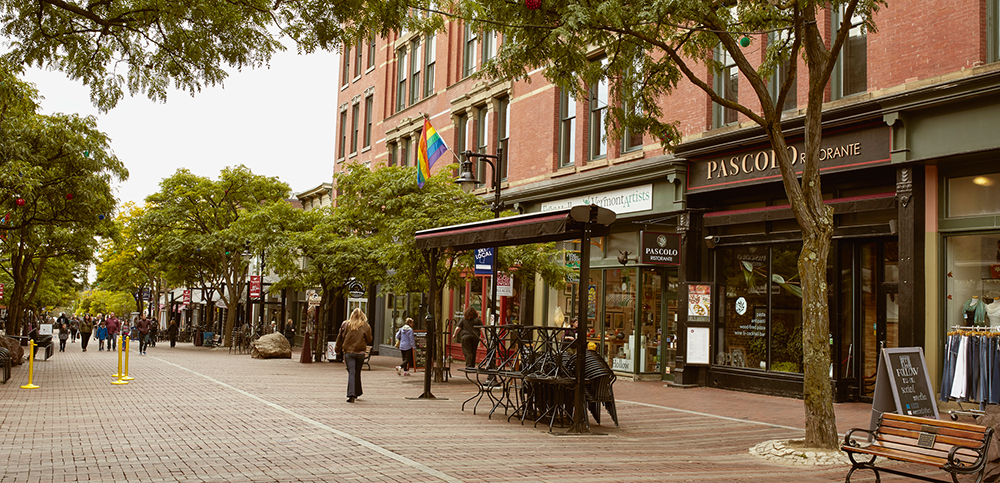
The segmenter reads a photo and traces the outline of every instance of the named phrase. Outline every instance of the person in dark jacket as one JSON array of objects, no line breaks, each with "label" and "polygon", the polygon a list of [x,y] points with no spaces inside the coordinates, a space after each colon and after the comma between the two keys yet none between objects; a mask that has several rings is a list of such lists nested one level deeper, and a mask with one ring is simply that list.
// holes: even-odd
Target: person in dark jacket
[{"label": "person in dark jacket", "polygon": [[371,328],[364,313],[360,308],[355,308],[348,320],[344,321],[340,328],[335,346],[335,351],[343,355],[349,375],[347,389],[347,402],[352,403],[363,394],[361,379],[361,367],[364,362],[367,346],[373,342]]},{"label": "person in dark jacket", "polygon": [[462,319],[458,323],[453,337],[460,340],[467,369],[476,366],[476,353],[480,340],[480,329],[476,326],[482,326],[483,324],[475,308],[469,307],[465,312]]},{"label": "person in dark jacket", "polygon": [[168,335],[170,343],[170,347],[175,347],[176,342],[178,334],[178,325],[176,320],[171,320],[168,329]]}]

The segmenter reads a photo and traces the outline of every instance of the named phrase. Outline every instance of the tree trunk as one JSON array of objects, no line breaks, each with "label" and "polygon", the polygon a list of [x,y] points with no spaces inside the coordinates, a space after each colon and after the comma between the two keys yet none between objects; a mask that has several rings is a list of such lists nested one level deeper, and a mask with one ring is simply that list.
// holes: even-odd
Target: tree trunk
[{"label": "tree trunk", "polygon": [[798,271],[802,278],[803,292],[802,310],[803,316],[804,401],[806,416],[806,426],[805,443],[807,447],[834,449],[840,446],[836,426],[836,417],[833,406],[833,393],[829,373],[831,363],[828,286],[826,280],[826,270],[832,239],[832,230],[825,230],[816,234],[803,234],[803,247],[798,260]]}]

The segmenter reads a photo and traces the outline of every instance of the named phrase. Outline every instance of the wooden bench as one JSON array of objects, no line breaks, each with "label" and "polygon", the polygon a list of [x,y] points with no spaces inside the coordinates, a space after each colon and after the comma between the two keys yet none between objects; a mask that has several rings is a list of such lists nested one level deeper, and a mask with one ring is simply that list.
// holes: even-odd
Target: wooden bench
[{"label": "wooden bench", "polygon": [[[874,431],[863,429],[852,429],[846,435],[841,449],[846,452],[853,465],[846,477],[846,482],[850,482],[851,474],[858,469],[870,469],[875,473],[876,482],[880,481],[880,471],[927,481],[949,483],[945,480],[933,479],[923,475],[915,475],[898,469],[875,465],[876,458],[881,457],[904,462],[922,464],[936,467],[950,474],[953,482],[958,483],[957,475],[978,474],[977,483],[982,481],[986,467],[988,449],[993,436],[993,429],[979,425],[909,416],[892,413],[882,413]],[[871,443],[866,445],[853,439],[856,434],[866,436]],[[869,459],[862,461],[855,459],[856,454],[868,455]]]}]

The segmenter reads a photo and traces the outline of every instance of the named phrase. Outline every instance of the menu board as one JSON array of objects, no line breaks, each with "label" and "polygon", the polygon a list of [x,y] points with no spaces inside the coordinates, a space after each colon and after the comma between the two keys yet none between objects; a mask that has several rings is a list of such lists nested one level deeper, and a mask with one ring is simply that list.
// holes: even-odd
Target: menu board
[{"label": "menu board", "polygon": [[710,322],[711,307],[712,303],[711,294],[711,285],[705,284],[688,284],[687,305],[687,320],[690,322]]},{"label": "menu board", "polygon": [[422,368],[426,367],[427,349],[427,331],[414,331],[415,342],[414,355],[416,368]]},{"label": "menu board", "polygon": [[882,350],[876,375],[876,385],[873,400],[872,428],[882,412],[894,412],[899,414],[936,419],[939,415],[935,397],[929,377],[922,347],[909,347],[907,348],[887,348]]}]

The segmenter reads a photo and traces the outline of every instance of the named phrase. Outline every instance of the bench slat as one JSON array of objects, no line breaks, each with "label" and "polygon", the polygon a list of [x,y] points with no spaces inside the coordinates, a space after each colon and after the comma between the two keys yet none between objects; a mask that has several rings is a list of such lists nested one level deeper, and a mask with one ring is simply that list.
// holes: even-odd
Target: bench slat
[{"label": "bench slat", "polygon": [[[944,444],[949,446],[957,446],[976,449],[983,445],[983,440],[972,440],[964,438],[958,438],[945,435],[937,434],[935,441],[936,444]],[[906,439],[911,440],[912,444],[916,445],[921,433],[916,431],[909,431],[890,428],[881,428],[879,435],[890,435],[895,437],[899,440]]]},{"label": "bench slat", "polygon": [[924,464],[942,468],[948,461],[944,458],[935,458],[897,450],[874,445],[872,446],[859,448],[851,447],[842,447],[846,451],[868,454],[885,457],[901,461]]},{"label": "bench slat", "polygon": [[976,433],[984,434],[987,429],[983,426],[975,424],[951,421],[933,419],[910,416],[893,413],[882,413],[882,425],[890,425],[892,421],[898,421],[916,424],[918,427],[922,425],[930,425],[938,427],[954,429]]},{"label": "bench slat", "polygon": [[881,426],[882,430],[888,430],[893,429],[899,431],[911,431],[915,433],[919,433],[929,428],[938,435],[967,440],[972,442],[976,446],[980,445],[985,436],[985,432],[969,431],[933,425],[913,423],[905,423],[895,421],[886,423]]},{"label": "bench slat", "polygon": [[[947,460],[951,447],[946,445],[941,445],[935,444],[935,448],[925,448],[914,445],[912,440],[902,442],[892,441],[887,439],[880,442],[876,446],[892,449],[898,451],[902,451],[934,458],[938,458]],[[966,463],[970,463],[974,462],[978,459],[978,455],[970,449],[966,450],[959,450],[956,454],[956,460]]]}]

